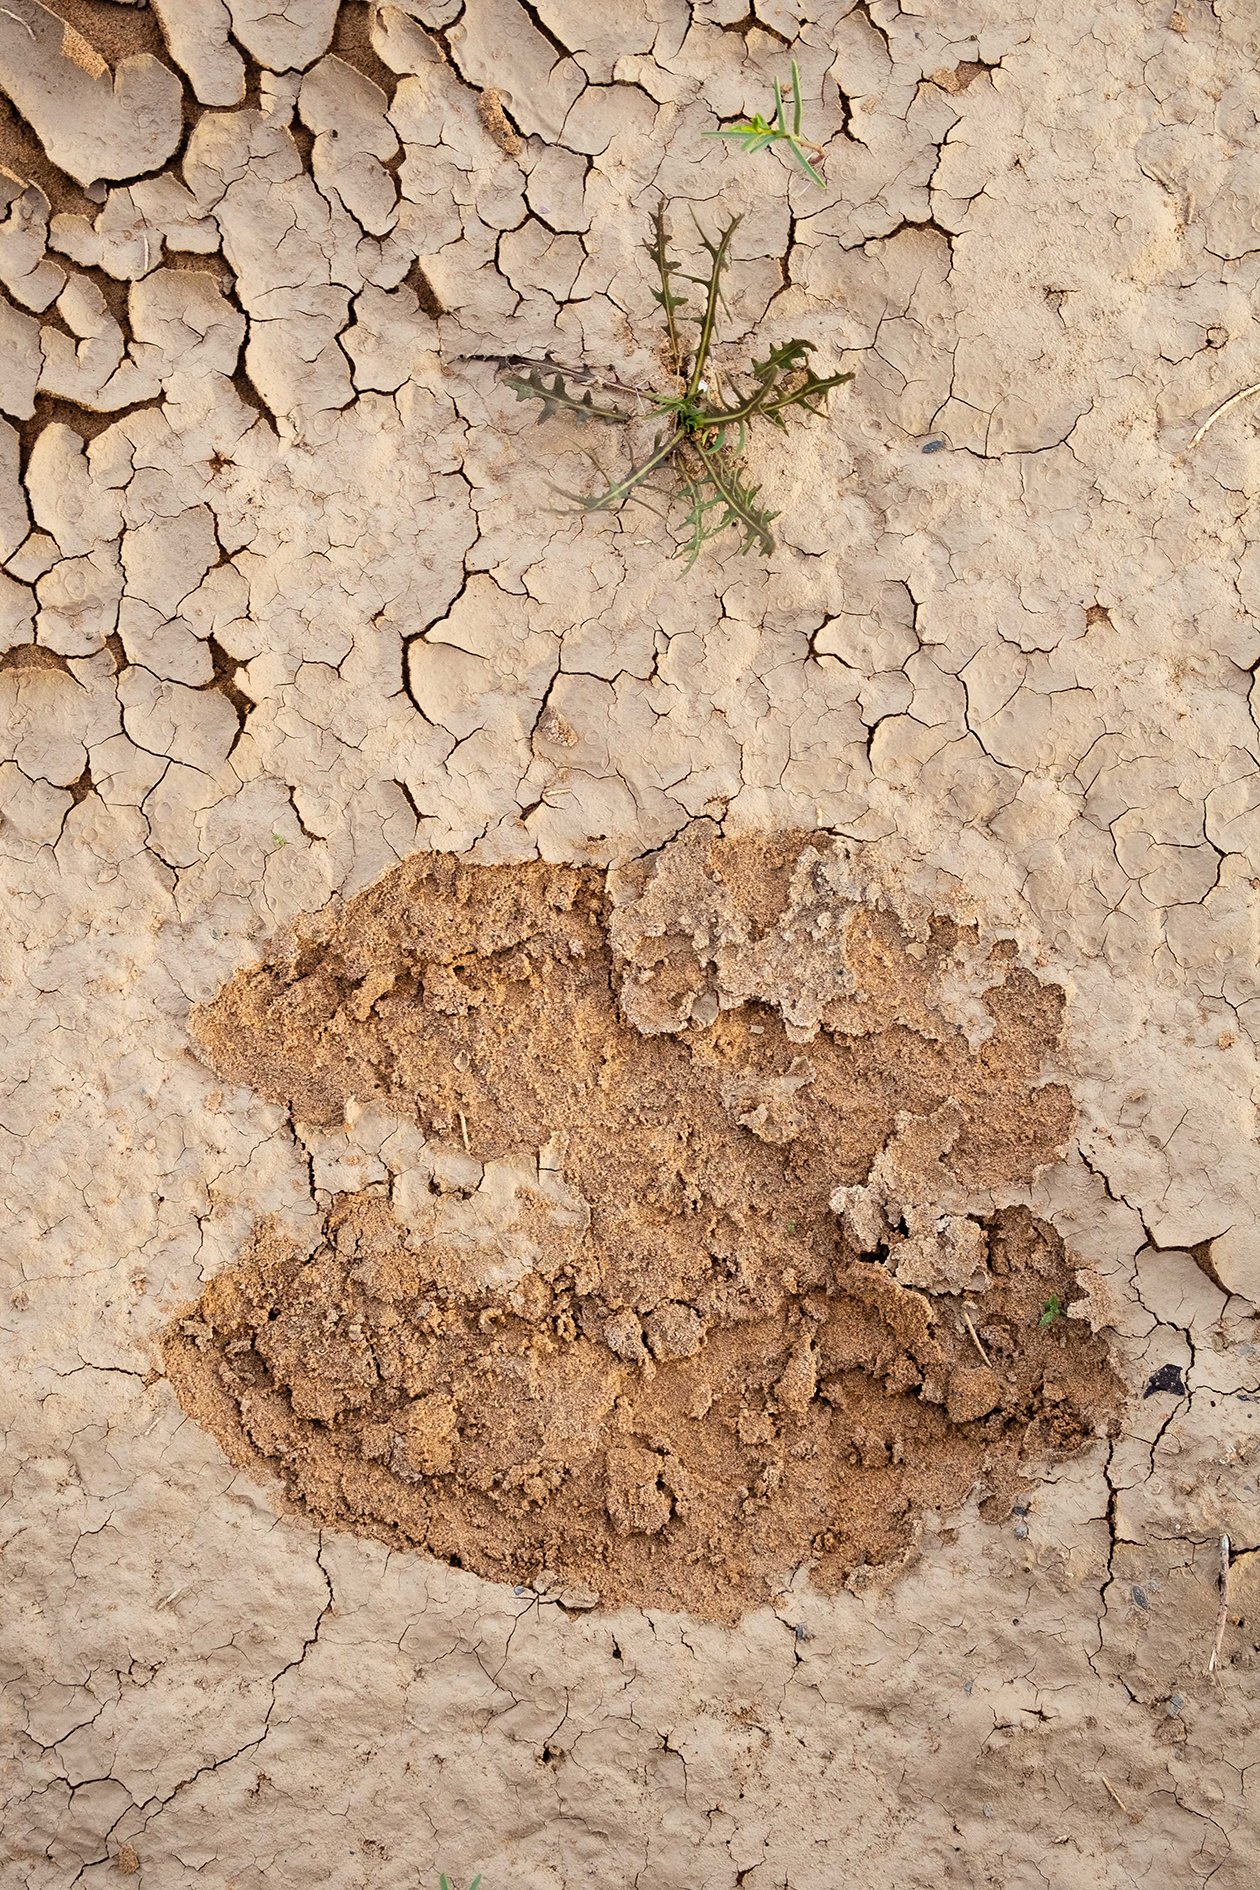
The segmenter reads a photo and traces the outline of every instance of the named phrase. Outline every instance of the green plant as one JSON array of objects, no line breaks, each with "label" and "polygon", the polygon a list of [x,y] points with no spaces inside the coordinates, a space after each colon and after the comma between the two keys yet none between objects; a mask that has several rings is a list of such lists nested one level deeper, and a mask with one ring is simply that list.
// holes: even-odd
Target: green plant
[{"label": "green plant", "polygon": [[[809,140],[802,140],[802,100],[798,67],[794,58],[791,63],[791,87],[793,103],[793,125],[788,128],[782,87],[778,79],[774,80],[775,112],[769,122],[758,113],[746,120],[705,133],[705,137],[735,139],[745,152],[756,152],[778,142],[785,142],[799,165],[816,185],[825,188],[825,181],[818,166],[822,163],[822,148]],[[814,163],[806,157],[804,145],[813,153]]]},{"label": "green plant", "polygon": [[1044,1305],[1038,1323],[1039,1327],[1048,1327],[1057,1321],[1063,1314],[1062,1302],[1058,1294],[1050,1294]]},{"label": "green plant", "polygon": [[[445,1874],[441,1874],[439,1880],[439,1890],[452,1890],[448,1879]],[[469,1886],[467,1890],[477,1890],[482,1880],[480,1872]]]},{"label": "green plant", "polygon": [[[772,513],[758,502],[759,487],[751,482],[743,465],[750,423],[761,418],[784,429],[785,415],[797,408],[821,414],[829,390],[854,378],[850,372],[818,377],[808,366],[810,343],[796,338],[773,348],[750,369],[750,390],[722,398],[710,357],[721,299],[722,275],[739,218],[732,219],[715,242],[696,226],[710,265],[703,275],[681,272],[669,251],[669,235],[663,203],[657,207],[647,245],[661,286],[651,293],[664,312],[669,362],[676,384],[673,393],[646,392],[585,368],[562,369],[552,362],[507,361],[505,379],[519,399],[540,400],[544,418],[563,410],[583,419],[621,426],[646,413],[662,421],[651,448],[624,476],[593,496],[562,494],[584,512],[615,511],[631,500],[642,500],[655,477],[670,468],[686,510],[678,545],[691,565],[705,543],[732,527],[742,536],[741,550],[773,551]],[[696,283],[704,292],[694,349],[683,348],[679,314],[689,299],[674,287],[679,279]],[[603,394],[630,398],[638,413],[595,401],[592,386]],[[585,385],[580,395],[569,387],[569,381]]]}]

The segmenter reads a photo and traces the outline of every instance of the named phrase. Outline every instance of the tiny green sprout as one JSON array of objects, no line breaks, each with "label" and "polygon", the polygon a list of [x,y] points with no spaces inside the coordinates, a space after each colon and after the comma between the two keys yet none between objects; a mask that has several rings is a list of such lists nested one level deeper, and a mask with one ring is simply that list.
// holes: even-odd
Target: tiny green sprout
[{"label": "tiny green sprout", "polygon": [[1047,1327],[1051,1325],[1062,1316],[1063,1308],[1059,1294],[1051,1294],[1044,1304],[1038,1323],[1039,1327]]},{"label": "tiny green sprout", "polygon": [[273,842],[277,848],[282,848],[288,844],[287,840],[278,833],[273,833]]},{"label": "tiny green sprout", "polygon": [[[725,387],[710,360],[722,298],[722,278],[739,218],[733,218],[715,240],[696,227],[709,267],[699,276],[682,271],[671,254],[664,204],[657,205],[647,248],[660,286],[651,293],[663,312],[673,388],[667,392],[638,389],[586,367],[562,368],[552,361],[501,360],[505,381],[519,399],[541,403],[540,421],[562,412],[580,420],[627,426],[634,418],[656,418],[656,439],[624,476],[592,496],[561,492],[581,512],[616,511],[632,500],[644,503],[666,471],[674,475],[665,502],[681,499],[684,508],[676,545],[690,566],[708,541],[732,527],[742,539],[741,550],[773,551],[772,512],[759,501],[759,489],[745,473],[745,453],[752,424],[766,422],[784,430],[798,410],[821,415],[830,390],[854,378],[851,372],[818,376],[809,365],[810,343],[796,338],[777,344],[749,369],[747,388]],[[679,316],[689,297],[675,285],[687,280],[702,290],[698,310]],[[682,320],[694,320],[699,331],[692,346],[683,341]],[[611,398],[597,403],[592,388]]]},{"label": "tiny green sprout", "polygon": [[[774,143],[785,142],[797,162],[814,184],[825,188],[825,181],[820,168],[823,158],[822,148],[811,141],[802,139],[802,99],[798,66],[794,58],[791,63],[791,87],[793,103],[793,128],[788,128],[782,87],[777,77],[774,82],[775,108],[773,119],[768,122],[759,112],[746,120],[705,133],[705,137],[737,140],[743,152],[758,152]],[[813,153],[813,163],[806,155],[805,145]]]},{"label": "tiny green sprout", "polygon": [[[441,1874],[439,1880],[439,1890],[452,1890],[449,1881],[445,1874]],[[468,1890],[477,1890],[482,1880],[480,1872],[477,1877],[473,1879],[471,1884],[468,1886]]]},{"label": "tiny green sprout", "polygon": [[797,1224],[796,1220],[788,1220],[786,1223],[787,1230],[790,1233],[795,1233],[797,1229]]}]

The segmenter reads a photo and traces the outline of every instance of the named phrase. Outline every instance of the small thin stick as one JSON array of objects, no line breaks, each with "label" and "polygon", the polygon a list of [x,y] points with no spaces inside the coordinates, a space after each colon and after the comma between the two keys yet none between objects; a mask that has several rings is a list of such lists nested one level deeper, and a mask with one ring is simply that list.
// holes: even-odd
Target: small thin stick
[{"label": "small thin stick", "polygon": [[991,1362],[974,1324],[968,1312],[964,1308],[962,1316],[975,1346],[986,1366],[990,1366]]},{"label": "small thin stick", "polygon": [[1206,1671],[1210,1676],[1217,1668],[1228,1618],[1228,1588],[1230,1565],[1230,1539],[1226,1533],[1220,1537],[1220,1554],[1219,1577],[1220,1599],[1212,1650]]},{"label": "small thin stick", "polygon": [[1128,1808],[1114,1787],[1106,1777],[1100,1773],[1099,1777],[1113,1800],[1126,1815],[1131,1815]]},{"label": "small thin stick", "polygon": [[460,1125],[462,1139],[465,1152],[470,1152],[470,1145],[467,1125],[465,1116],[462,1111],[457,1111],[458,1118]]},{"label": "small thin stick", "polygon": [[33,27],[25,20],[5,7],[0,7],[0,14],[18,24],[22,25],[32,40],[36,37]]},{"label": "small thin stick", "polygon": [[1197,445],[1216,422],[1236,406],[1260,393],[1260,381],[1237,392],[1225,400],[1209,415],[1192,436],[1183,452],[1188,452]]}]

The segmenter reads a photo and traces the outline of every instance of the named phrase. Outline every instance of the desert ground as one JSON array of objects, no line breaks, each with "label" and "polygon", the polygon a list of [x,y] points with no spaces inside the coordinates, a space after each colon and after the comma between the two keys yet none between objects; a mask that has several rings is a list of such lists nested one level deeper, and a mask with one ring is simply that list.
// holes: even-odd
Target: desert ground
[{"label": "desert ground", "polygon": [[[6,0],[0,8],[0,1165],[1,1881],[7,1890],[439,1890],[883,1890],[1253,1890],[1260,1877],[1260,550],[1260,24],[1249,0],[106,0]],[[625,505],[591,504],[679,426],[681,443]],[[802,141],[726,136],[754,117],[791,132],[797,71]]]}]

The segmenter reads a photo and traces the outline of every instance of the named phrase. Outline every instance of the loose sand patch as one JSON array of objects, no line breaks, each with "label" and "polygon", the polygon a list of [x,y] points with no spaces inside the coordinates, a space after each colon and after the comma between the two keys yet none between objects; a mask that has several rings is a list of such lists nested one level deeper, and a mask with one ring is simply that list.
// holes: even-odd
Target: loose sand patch
[{"label": "loose sand patch", "polygon": [[240,1464],[270,1464],[309,1513],[516,1584],[549,1575],[585,1597],[728,1616],[773,1594],[803,1561],[824,1588],[911,1548],[924,1509],[956,1507],[977,1483],[1002,1514],[1031,1463],[1081,1446],[1117,1406],[1103,1341],[1069,1317],[1039,1323],[1046,1302],[1071,1298],[1072,1265],[1056,1232],[1022,1208],[994,1209],[993,1196],[1053,1159],[1073,1121],[1068,1091],[1039,1077],[1059,1030],[1061,995],[948,919],[912,931],[896,914],[855,898],[842,850],[798,836],[732,844],[704,831],[619,875],[547,865],[480,867],[439,855],[406,862],[343,907],[297,929],[285,951],[234,978],[198,1025],[217,1070],[321,1124],[381,1103],[422,1130],[424,1150],[392,1206],[381,1188],[338,1195],[314,1245],[268,1223],[167,1336],[166,1363],[185,1406]]}]

